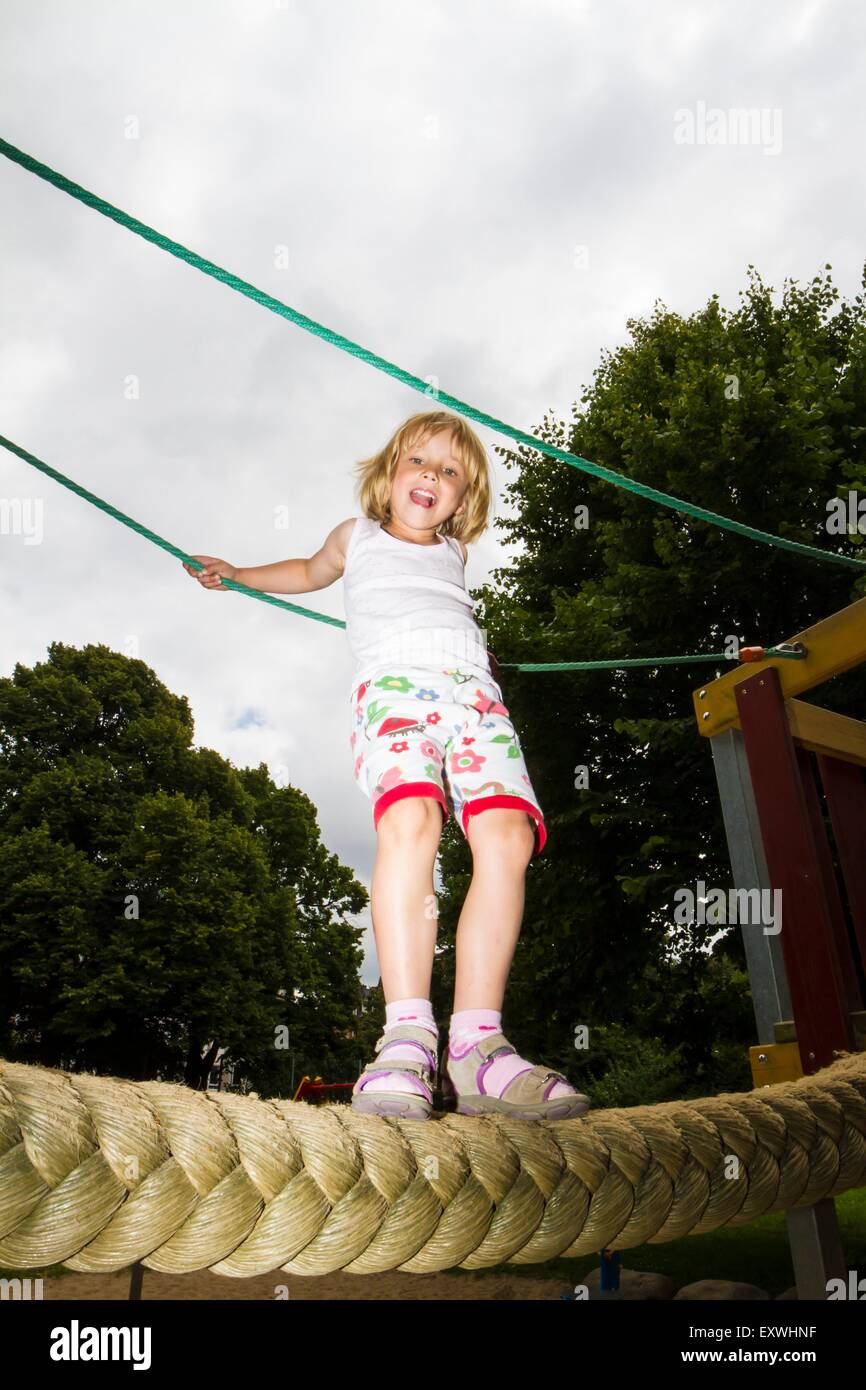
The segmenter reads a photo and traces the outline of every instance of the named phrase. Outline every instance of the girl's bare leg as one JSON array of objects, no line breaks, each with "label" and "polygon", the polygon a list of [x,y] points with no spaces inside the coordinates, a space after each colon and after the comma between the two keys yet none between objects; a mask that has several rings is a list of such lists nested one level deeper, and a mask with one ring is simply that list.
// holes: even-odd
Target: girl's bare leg
[{"label": "girl's bare leg", "polygon": [[473,874],[458,923],[456,942],[456,972],[454,1010],[487,1009],[501,1011],[507,981],[521,926],[525,897],[525,874],[534,849],[535,833],[528,813],[510,807],[485,810],[469,818],[467,830],[473,857]]},{"label": "girl's bare leg", "polygon": [[[470,818],[467,829],[474,862],[473,876],[457,926],[454,1014],[470,1011],[477,1016],[478,1011],[492,1011],[483,1027],[496,1028],[523,916],[526,870],[534,851],[535,831],[529,814],[515,809],[500,808],[483,811]],[[504,1096],[516,1078],[533,1066],[514,1051],[494,1058],[484,1075],[484,1098]],[[586,1108],[584,1098],[564,1078],[550,1086],[547,1081],[539,1083],[539,1102]],[[452,1057],[462,1056],[486,1035],[470,1019],[458,1020],[456,1036],[452,1030],[448,1046]],[[467,1087],[474,1084],[464,1079],[464,1104]],[[471,1090],[470,1097],[482,1093]]]},{"label": "girl's bare leg", "polygon": [[395,801],[383,813],[377,828],[377,850],[371,885],[371,912],[385,1003],[407,998],[429,999],[437,929],[433,874],[443,823],[440,806],[433,798],[412,796]]}]

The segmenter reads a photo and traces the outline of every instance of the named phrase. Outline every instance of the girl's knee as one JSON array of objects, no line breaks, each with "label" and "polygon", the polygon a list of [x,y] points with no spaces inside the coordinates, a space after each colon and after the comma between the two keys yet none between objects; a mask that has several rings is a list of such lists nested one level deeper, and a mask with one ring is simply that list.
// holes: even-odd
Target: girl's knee
[{"label": "girl's knee", "polygon": [[377,833],[381,841],[404,840],[414,841],[428,837],[439,841],[443,825],[443,817],[440,803],[433,797],[410,796],[397,799],[387,806],[377,823]]},{"label": "girl's knee", "polygon": [[468,817],[467,836],[473,853],[491,852],[505,855],[510,859],[524,860],[528,864],[534,853],[536,841],[536,823],[528,813],[518,809],[489,808]]}]

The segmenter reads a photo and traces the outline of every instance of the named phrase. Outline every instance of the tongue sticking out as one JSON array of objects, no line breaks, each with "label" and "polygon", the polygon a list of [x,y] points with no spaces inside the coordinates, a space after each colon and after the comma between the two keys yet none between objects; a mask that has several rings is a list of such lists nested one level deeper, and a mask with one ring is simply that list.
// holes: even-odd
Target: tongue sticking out
[{"label": "tongue sticking out", "polygon": [[410,499],[417,504],[429,508],[433,506],[434,502],[433,498],[423,493],[413,490],[410,494]]}]

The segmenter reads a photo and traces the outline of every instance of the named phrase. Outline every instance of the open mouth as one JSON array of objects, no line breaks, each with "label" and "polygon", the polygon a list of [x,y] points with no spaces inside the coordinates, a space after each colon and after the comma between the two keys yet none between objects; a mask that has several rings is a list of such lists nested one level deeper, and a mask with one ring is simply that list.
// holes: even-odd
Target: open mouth
[{"label": "open mouth", "polygon": [[431,508],[435,505],[436,501],[435,495],[425,489],[413,489],[410,493],[410,500],[416,504],[427,509]]}]

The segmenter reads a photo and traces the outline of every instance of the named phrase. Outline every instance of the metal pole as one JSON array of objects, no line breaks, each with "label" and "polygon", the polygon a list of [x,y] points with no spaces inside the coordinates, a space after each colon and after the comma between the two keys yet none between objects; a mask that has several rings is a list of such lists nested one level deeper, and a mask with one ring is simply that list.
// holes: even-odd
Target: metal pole
[{"label": "metal pole", "polygon": [[[734,882],[737,888],[769,890],[771,887],[743,737],[739,729],[734,728],[714,736],[710,740]],[[759,1043],[774,1043],[774,1022],[791,1019],[792,1007],[779,934],[767,934],[749,929],[749,923],[740,922],[748,968]]]},{"label": "metal pole", "polygon": [[[771,889],[751,775],[742,733],[734,727],[710,739],[734,882],[737,889]],[[785,1211],[792,1260],[799,1299],[827,1300],[827,1280],[837,1277],[848,1279],[834,1201],[828,1197],[806,1208]],[[774,1042],[774,1023],[790,1019],[793,1009],[779,934],[766,934],[741,921],[759,1043]]]}]

